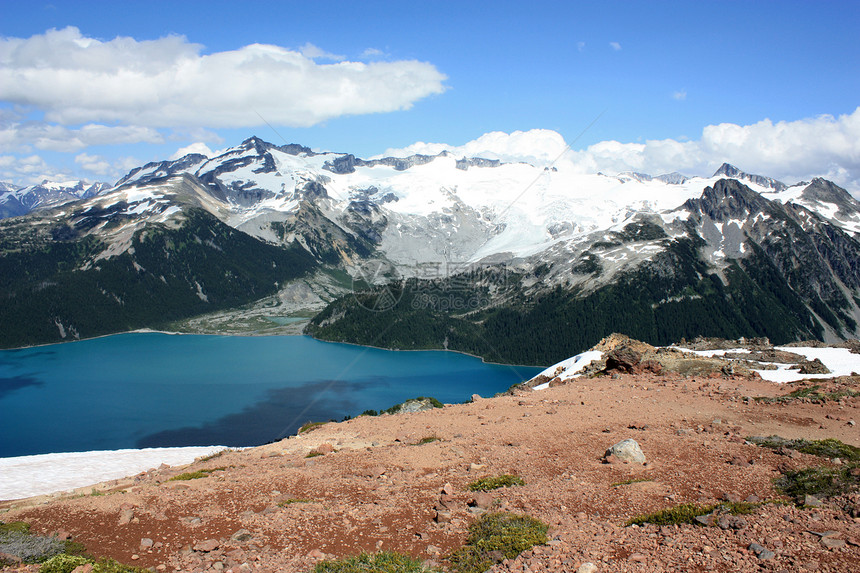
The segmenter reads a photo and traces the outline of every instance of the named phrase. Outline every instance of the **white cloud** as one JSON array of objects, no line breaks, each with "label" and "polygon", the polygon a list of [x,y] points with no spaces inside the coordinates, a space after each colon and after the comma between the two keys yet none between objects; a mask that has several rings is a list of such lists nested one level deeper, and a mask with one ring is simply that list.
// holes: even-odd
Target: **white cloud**
[{"label": "white cloud", "polygon": [[447,144],[418,142],[404,148],[387,150],[377,157],[391,156],[404,157],[415,154],[435,155],[443,151],[448,151],[457,157],[481,157],[491,159],[497,159],[507,162],[518,162],[522,161],[541,164],[547,164],[557,159],[567,146],[562,136],[553,130],[534,129],[529,131],[516,131],[510,134],[502,132],[490,132],[461,146],[452,146]]},{"label": "white cloud", "polygon": [[325,51],[312,43],[308,42],[300,48],[301,54],[307,58],[312,59],[326,59],[334,61],[341,61],[345,59],[345,56],[330,53]]},{"label": "white cloud", "polygon": [[154,128],[134,126],[109,126],[98,124],[89,124],[76,128],[42,122],[6,123],[0,122],[0,152],[20,151],[31,146],[45,151],[71,152],[79,151],[93,145],[111,145],[137,143],[163,143],[163,136]]},{"label": "white cloud", "polygon": [[111,163],[101,156],[97,155],[92,155],[85,153],[81,153],[75,157],[75,163],[79,165],[85,170],[96,174],[103,175],[111,171],[112,167]]},{"label": "white cloud", "polygon": [[686,90],[681,90],[673,92],[672,97],[674,99],[679,101],[683,101],[687,99],[687,94]]},{"label": "white cloud", "polygon": [[[676,171],[691,175],[710,176],[724,162],[732,163],[745,171],[777,178],[789,184],[819,176],[832,180],[855,194],[860,193],[860,106],[851,113],[835,117],[827,115],[793,121],[774,122],[768,119],[746,126],[728,123],[706,126],[698,140],[648,140],[643,143],[624,143],[611,140],[598,142],[584,149],[566,151],[557,163],[558,167],[585,173],[637,171],[655,175]],[[436,154],[446,149],[456,156],[476,156],[501,159],[508,162],[525,161],[540,165],[548,165],[564,151],[566,143],[560,134],[546,129],[512,133],[492,132],[460,146],[419,142],[401,149],[389,149],[382,155],[407,156],[414,153]]]},{"label": "white cloud", "polygon": [[376,48],[367,48],[362,52],[361,56],[364,58],[376,58],[383,57],[387,55],[384,51]]},{"label": "white cloud", "polygon": [[609,42],[609,46],[615,51],[620,51],[622,48],[619,42]]},{"label": "white cloud", "polygon": [[45,180],[58,181],[71,180],[75,178],[69,173],[51,166],[41,157],[37,155],[32,155],[24,157],[9,155],[0,155],[0,180],[14,183],[20,185],[28,185],[40,183]]},{"label": "white cloud", "polygon": [[578,43],[577,41],[577,48],[579,52],[582,52],[584,49],[586,45],[587,44],[583,41],[579,41]]},{"label": "white cloud", "polygon": [[189,154],[202,154],[209,158],[213,157],[217,154],[211,150],[204,142],[196,142],[179,149],[169,158],[172,160],[177,160]]},{"label": "white cloud", "polygon": [[445,91],[445,76],[431,64],[412,60],[367,63],[347,61],[319,65],[313,58],[331,56],[311,44],[303,48],[308,54],[272,45],[253,44],[230,51],[201,54],[202,47],[176,35],[148,42],[122,36],[105,42],[83,36],[77,28],[69,27],[26,38],[0,38],[0,100],[42,110],[48,122],[70,125],[86,123],[116,123],[153,128],[170,127],[248,127],[262,125],[261,116],[273,124],[297,127],[311,126],[339,116],[396,111],[410,108],[417,100]]}]

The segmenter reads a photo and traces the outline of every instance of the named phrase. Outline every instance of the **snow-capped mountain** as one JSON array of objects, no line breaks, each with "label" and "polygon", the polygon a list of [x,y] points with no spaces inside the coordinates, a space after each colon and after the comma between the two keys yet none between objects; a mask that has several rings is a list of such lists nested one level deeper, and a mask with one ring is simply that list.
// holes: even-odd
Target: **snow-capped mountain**
[{"label": "snow-capped mountain", "polygon": [[46,180],[39,184],[23,187],[4,182],[0,183],[0,218],[24,215],[34,210],[49,209],[67,203],[91,197],[111,187],[110,184],[101,182],[89,183],[80,180],[61,182],[53,182]]},{"label": "snow-capped mountain", "polygon": [[[253,137],[213,158],[198,154],[137,167],[110,188],[74,193],[61,188],[25,205],[25,189],[5,192],[35,212],[25,219],[30,236],[41,228],[39,241],[55,243],[94,241],[99,245],[74,263],[82,273],[123,256],[138,275],[146,276],[153,263],[143,264],[140,252],[150,232],[175,233],[193,223],[238,231],[261,244],[280,249],[300,248],[321,269],[346,273],[377,284],[397,277],[446,282],[473,268],[502,266],[516,277],[516,294],[534,301],[558,290],[580,300],[638,279],[658,284],[640,312],[660,313],[719,295],[744,304],[791,311],[789,324],[778,336],[837,338],[856,334],[860,311],[860,204],[843,189],[822,179],[790,185],[724,164],[709,178],[674,173],[655,176],[641,173],[583,174],[558,166],[454,156],[450,153],[366,160],[345,153],[317,152],[296,144],[277,146]],[[728,329],[727,335],[757,335],[765,332],[766,315],[753,320],[732,315],[718,324],[704,319],[702,329]],[[201,300],[216,277],[203,278],[192,268],[183,286]],[[0,245],[8,245],[23,236],[23,224],[0,224]],[[198,249],[225,250],[217,240],[193,235]],[[512,297],[492,297],[490,307],[510,306]],[[368,263],[385,265],[385,273],[366,273]],[[697,327],[691,323],[682,327],[686,336]],[[54,196],[58,207],[44,211]]]}]

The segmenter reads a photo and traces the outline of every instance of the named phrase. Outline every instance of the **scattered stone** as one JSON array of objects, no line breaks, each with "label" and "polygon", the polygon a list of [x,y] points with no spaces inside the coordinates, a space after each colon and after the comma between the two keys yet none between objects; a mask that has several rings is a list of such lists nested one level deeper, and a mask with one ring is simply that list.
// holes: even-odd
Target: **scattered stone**
[{"label": "scattered stone", "polygon": [[593,563],[587,562],[579,566],[575,573],[596,573],[598,570],[597,566]]},{"label": "scattered stone", "polygon": [[749,550],[753,551],[760,560],[769,560],[775,557],[775,553],[757,543],[751,543],[748,548]]},{"label": "scattered stone", "polygon": [[91,563],[87,563],[82,565],[81,565],[72,570],[72,573],[91,573],[95,566]]},{"label": "scattered stone", "polygon": [[250,531],[246,529],[240,529],[233,534],[230,538],[231,541],[235,543],[240,543],[245,542],[251,539],[252,535]]},{"label": "scattered stone", "polygon": [[843,539],[838,538],[829,536],[825,536],[820,539],[821,545],[830,550],[837,549],[845,547],[846,543]]},{"label": "scattered stone", "polygon": [[321,550],[317,549],[314,549],[307,553],[307,557],[317,560],[320,560],[325,559],[325,555]]},{"label": "scattered stone", "polygon": [[609,448],[603,457],[607,457],[613,455],[623,462],[636,463],[640,464],[645,463],[646,458],[639,445],[634,439],[625,439]]},{"label": "scattered stone", "polygon": [[142,538],[140,541],[140,548],[143,549],[147,549],[151,548],[154,544],[154,541],[150,538]]},{"label": "scattered stone", "polygon": [[334,453],[334,446],[329,443],[323,443],[318,446],[315,451],[322,454]]},{"label": "scattered stone", "polygon": [[495,499],[493,495],[487,492],[476,492],[473,497],[469,504],[470,505],[483,509],[488,509],[492,504]]},{"label": "scattered stone", "polygon": [[822,507],[822,502],[818,497],[809,494],[805,494],[803,500],[803,505],[811,507]]},{"label": "scattered stone", "polygon": [[643,563],[647,561],[647,557],[644,554],[636,552],[631,554],[628,558],[629,561],[640,563]]},{"label": "scattered stone", "polygon": [[131,522],[134,517],[134,512],[133,508],[125,508],[121,510],[118,522],[118,525],[126,525]]},{"label": "scattered stone", "polygon": [[471,463],[469,467],[469,471],[472,472],[478,471],[484,469],[486,466],[486,464],[479,464]]},{"label": "scattered stone", "polygon": [[220,542],[216,539],[209,539],[197,543],[193,546],[193,550],[199,552],[210,552],[215,550],[220,546]]},{"label": "scattered stone", "polygon": [[722,515],[717,519],[717,524],[722,530],[732,529],[739,530],[745,528],[747,525],[747,520],[740,516],[730,515]]}]

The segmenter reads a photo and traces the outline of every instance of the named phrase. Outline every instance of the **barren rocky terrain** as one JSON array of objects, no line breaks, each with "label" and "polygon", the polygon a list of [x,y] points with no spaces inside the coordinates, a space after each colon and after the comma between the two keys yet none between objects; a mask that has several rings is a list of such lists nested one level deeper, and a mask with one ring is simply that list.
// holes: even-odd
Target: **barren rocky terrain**
[{"label": "barren rocky terrain", "polygon": [[[159,571],[309,571],[318,560],[384,549],[402,551],[444,568],[446,555],[464,542],[469,524],[485,511],[501,510],[529,514],[550,524],[549,543],[498,564],[493,570],[521,573],[547,571],[647,572],[672,571],[857,571],[860,567],[860,498],[855,494],[797,505],[774,490],[773,482],[784,470],[843,463],[792,450],[763,448],[745,440],[751,436],[838,440],[860,447],[860,399],[850,395],[824,401],[801,398],[771,402],[754,398],[781,396],[813,384],[808,381],[779,385],[752,377],[720,373],[698,376],[648,372],[572,379],[544,390],[519,389],[508,395],[416,413],[363,417],[325,425],[282,441],[243,451],[230,452],[183,468],[164,467],[130,478],[67,494],[0,503],[0,521],[28,521],[36,533],[56,533],[84,544],[91,553]],[[685,503],[713,504],[722,500],[779,501],[756,506],[750,514],[703,524],[625,526],[630,518]],[[638,442],[648,461],[642,464],[603,459],[607,448],[628,437]],[[482,476],[517,474],[526,484],[475,495],[466,485]],[[814,382],[822,392],[860,391],[860,376]],[[199,479],[169,481],[180,473],[206,470]],[[36,571],[36,566],[17,565],[7,571]]]}]

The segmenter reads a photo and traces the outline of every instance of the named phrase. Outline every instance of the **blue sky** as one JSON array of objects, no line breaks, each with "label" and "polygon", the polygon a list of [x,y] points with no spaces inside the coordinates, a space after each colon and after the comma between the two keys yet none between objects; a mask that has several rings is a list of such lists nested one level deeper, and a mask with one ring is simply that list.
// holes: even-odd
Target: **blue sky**
[{"label": "blue sky", "polygon": [[[41,177],[77,177],[112,180],[135,165],[168,157],[196,142],[215,150],[238,143],[253,133],[272,143],[290,142],[367,157],[423,141],[461,146],[488,133],[540,129],[557,131],[579,156],[583,169],[677,170],[695,175],[728,160],[747,170],[789,179],[824,174],[855,191],[860,185],[860,5],[854,2],[496,2],[491,5],[462,2],[84,2],[0,2],[0,178],[25,184]],[[246,49],[255,43],[277,46],[279,60],[252,76],[247,70],[267,55]],[[168,77],[158,73],[184,58],[196,72]],[[329,95],[343,82],[353,82],[337,98]],[[101,41],[101,52],[94,51],[92,40]]]}]

